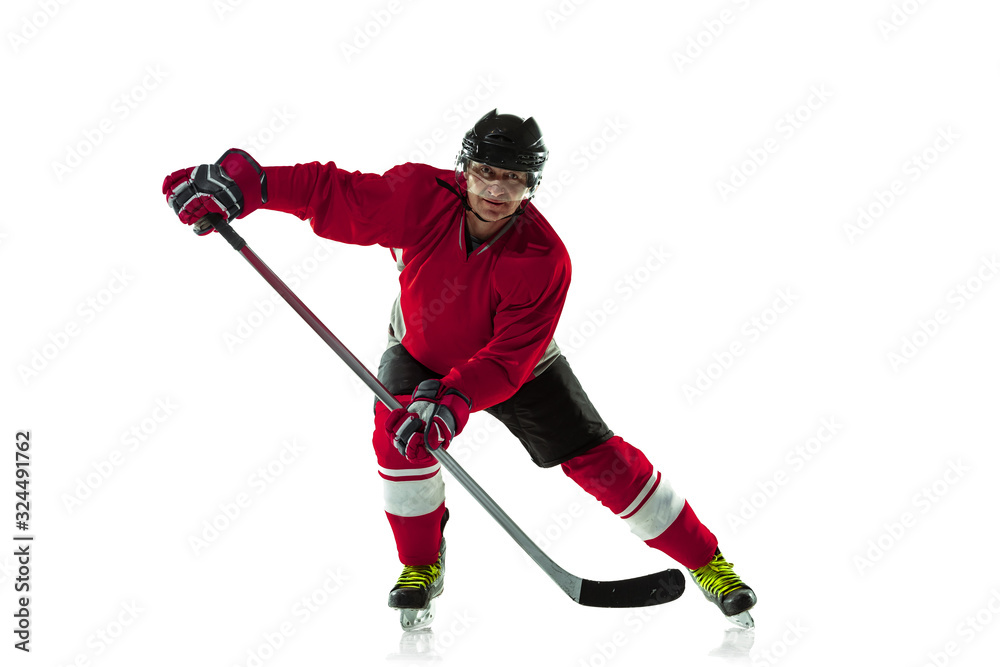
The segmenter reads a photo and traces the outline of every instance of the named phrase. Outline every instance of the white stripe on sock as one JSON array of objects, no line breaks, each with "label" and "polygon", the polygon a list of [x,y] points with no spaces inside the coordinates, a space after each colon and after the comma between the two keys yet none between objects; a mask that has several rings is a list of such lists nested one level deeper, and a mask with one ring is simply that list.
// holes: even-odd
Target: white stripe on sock
[{"label": "white stripe on sock", "polygon": [[410,477],[419,476],[431,473],[437,472],[441,467],[440,463],[435,463],[428,467],[416,469],[390,469],[379,466],[378,469],[381,473],[387,477]]},{"label": "white stripe on sock", "polygon": [[[625,520],[632,532],[642,540],[646,541],[658,536],[666,530],[680,514],[684,507],[685,499],[674,491],[668,480],[661,476],[659,484],[645,503],[630,517]],[[640,498],[645,496],[640,493]]]},{"label": "white stripe on sock", "polygon": [[404,517],[418,516],[430,513],[443,503],[445,499],[444,482],[441,474],[437,473],[430,478],[421,480],[393,481],[383,479],[385,511],[391,514]]},{"label": "white stripe on sock", "polygon": [[646,498],[650,491],[656,483],[659,476],[658,472],[654,470],[652,475],[643,488],[629,506],[616,516],[624,517],[630,514],[636,510],[641,502]]}]

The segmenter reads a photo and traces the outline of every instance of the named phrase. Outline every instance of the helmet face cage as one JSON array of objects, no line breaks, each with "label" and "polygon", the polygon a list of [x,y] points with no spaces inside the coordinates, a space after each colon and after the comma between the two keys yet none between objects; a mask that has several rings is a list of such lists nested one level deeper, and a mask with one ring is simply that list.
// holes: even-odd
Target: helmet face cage
[{"label": "helmet face cage", "polygon": [[456,164],[456,180],[466,191],[478,196],[499,201],[526,201],[532,198],[540,184],[542,171],[528,171],[471,159],[464,152],[459,154]]}]

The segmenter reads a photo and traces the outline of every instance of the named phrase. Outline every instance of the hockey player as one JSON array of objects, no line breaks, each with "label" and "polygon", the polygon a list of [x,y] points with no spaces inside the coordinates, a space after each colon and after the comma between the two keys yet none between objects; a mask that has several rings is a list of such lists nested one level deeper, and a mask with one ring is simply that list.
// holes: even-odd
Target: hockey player
[{"label": "hockey player", "polygon": [[384,489],[385,510],[404,568],[389,596],[389,606],[401,610],[404,624],[413,623],[443,589],[445,543],[442,532],[448,515],[440,466],[425,450],[448,446],[466,425],[470,412],[483,410],[502,422],[523,445],[533,462],[540,467],[557,467],[625,522],[642,541],[684,565],[705,596],[733,621],[748,627],[756,596],[721,555],[715,535],[699,520],[688,503],[638,449],[610,430],[587,396],[553,338],[571,280],[569,254],[551,225],[531,202],[540,182],[548,154],[537,122],[493,110],[466,132],[454,171],[408,162],[380,175],[345,171],[331,162],[263,168],[243,150],[229,149],[216,164],[178,170],[162,183],[168,203],[186,225],[214,212],[232,221],[261,208],[286,212],[311,222],[313,232],[325,238],[358,245],[380,244],[390,250],[400,272],[400,292],[390,312],[387,347],[379,365],[378,378],[405,406],[394,412],[377,402],[373,442]]}]

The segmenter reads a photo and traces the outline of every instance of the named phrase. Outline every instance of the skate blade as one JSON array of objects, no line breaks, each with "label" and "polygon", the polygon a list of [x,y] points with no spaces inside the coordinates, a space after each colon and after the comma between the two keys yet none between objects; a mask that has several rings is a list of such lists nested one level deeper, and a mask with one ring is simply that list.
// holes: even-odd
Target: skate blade
[{"label": "skate blade", "polygon": [[730,616],[726,616],[727,620],[728,620],[739,627],[745,629],[753,629],[755,626],[754,620],[748,611],[745,611],[738,614]]},{"label": "skate blade", "polygon": [[400,625],[404,631],[412,631],[427,627],[432,623],[435,615],[435,601],[432,599],[428,607],[421,609],[400,609]]}]

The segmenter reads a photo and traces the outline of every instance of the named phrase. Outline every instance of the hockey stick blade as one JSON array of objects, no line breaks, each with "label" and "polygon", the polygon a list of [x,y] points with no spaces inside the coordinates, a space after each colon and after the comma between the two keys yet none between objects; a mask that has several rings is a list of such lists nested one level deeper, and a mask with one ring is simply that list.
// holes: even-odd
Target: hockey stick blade
[{"label": "hockey stick blade", "polygon": [[685,578],[679,569],[668,569],[660,572],[630,579],[614,581],[600,581],[582,580],[578,602],[582,605],[594,607],[615,608],[637,607],[663,604],[678,599],[685,590]]},{"label": "hockey stick blade", "polygon": [[[429,452],[452,475],[535,562],[572,600],[584,606],[614,608],[637,607],[666,603],[678,598],[684,591],[685,580],[680,571],[673,569],[625,580],[601,582],[584,579],[571,574],[549,558],[443,448]],[[381,383],[309,309],[275,273],[248,247],[244,241],[221,216],[211,214],[196,222],[198,234],[207,233],[208,226],[214,227],[232,247],[246,259],[251,265],[373,392],[390,409],[401,408],[399,402]]]}]

